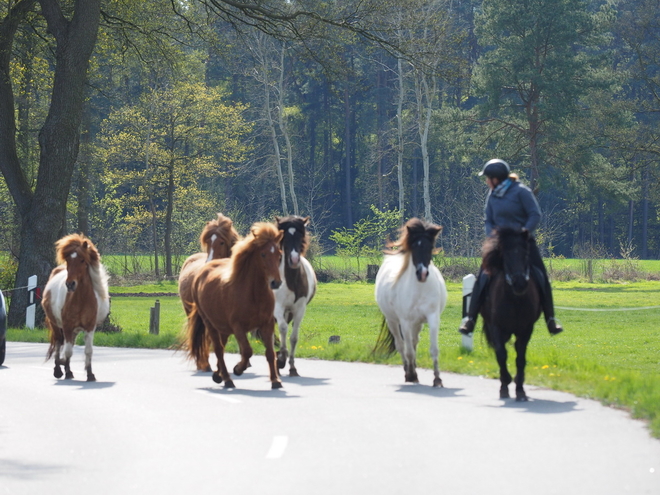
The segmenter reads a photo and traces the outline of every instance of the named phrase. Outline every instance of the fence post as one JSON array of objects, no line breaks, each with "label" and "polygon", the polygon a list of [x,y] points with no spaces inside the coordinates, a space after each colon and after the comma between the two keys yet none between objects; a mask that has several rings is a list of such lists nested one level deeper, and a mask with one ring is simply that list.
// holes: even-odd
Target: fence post
[{"label": "fence post", "polygon": [[37,276],[33,275],[28,278],[27,288],[28,294],[28,305],[26,309],[26,327],[30,329],[34,329],[35,325],[36,297],[37,280]]},{"label": "fence post", "polygon": [[[471,274],[467,274],[463,279],[463,300],[462,317],[466,318],[471,298],[473,287],[475,283],[476,279],[475,275]],[[462,335],[462,346],[471,352],[473,349],[473,332],[469,335]]]},{"label": "fence post", "polygon": [[160,304],[159,300],[155,300],[155,307],[150,308],[150,313],[149,334],[159,335],[160,311]]}]

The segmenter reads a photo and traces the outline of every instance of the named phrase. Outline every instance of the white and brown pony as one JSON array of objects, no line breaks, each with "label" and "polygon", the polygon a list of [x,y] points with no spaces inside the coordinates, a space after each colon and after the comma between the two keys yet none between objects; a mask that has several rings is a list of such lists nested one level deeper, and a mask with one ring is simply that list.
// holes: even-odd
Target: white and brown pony
[{"label": "white and brown pony", "polygon": [[213,380],[229,388],[236,387],[231,379],[224,360],[224,350],[230,335],[234,335],[239,345],[241,360],[234,368],[234,374],[241,375],[249,365],[249,360],[253,353],[248,338],[248,333],[258,331],[262,337],[269,366],[272,389],[283,387],[277,369],[274,348],[274,312],[275,298],[273,291],[281,285],[279,267],[281,259],[280,243],[282,235],[273,224],[261,222],[253,224],[250,234],[234,246],[231,257],[208,262],[200,268],[192,284],[192,309],[189,316],[186,347],[190,358],[197,363],[207,358],[209,353],[208,336],[212,343],[217,359],[218,370],[213,373]]},{"label": "white and brown pony", "polygon": [[444,280],[439,270],[433,265],[432,260],[436,239],[442,228],[414,217],[402,227],[400,238],[390,246],[376,277],[375,288],[375,296],[379,307],[384,316],[383,326],[374,351],[392,354],[395,350],[399,352],[403,362],[406,382],[418,383],[416,368],[416,351],[423,323],[428,323],[430,338],[430,351],[433,362],[434,374],[433,387],[443,386],[440,376],[438,358],[439,354],[438,337],[441,314],[446,305],[448,295]]},{"label": "white and brown pony", "polygon": [[[85,343],[85,369],[87,373],[87,381],[95,381],[91,363],[94,332],[97,326],[104,321],[109,312],[110,300],[108,289],[108,277],[97,250],[90,240],[79,234],[72,234],[62,238],[56,242],[56,258],[59,265],[52,271],[44,291],[42,304],[46,317],[46,324],[50,332],[50,346],[47,353],[47,360],[54,355],[55,362],[54,376],[60,379],[63,375],[60,365],[64,365],[66,379],[73,379],[73,374],[70,368],[70,361],[76,336],[79,332],[84,331]],[[64,357],[60,354],[64,345]]]},{"label": "white and brown pony", "polygon": [[[309,261],[304,257],[309,243],[309,238],[306,228],[309,223],[309,217],[289,216],[281,218],[276,217],[277,228],[283,233],[282,246],[283,255],[279,270],[283,283],[275,292],[275,306],[274,315],[278,325],[280,334],[280,349],[278,353],[278,368],[284,368],[288,356],[290,368],[289,372],[290,376],[299,376],[295,366],[295,351],[298,340],[300,325],[305,314],[307,305],[312,299],[316,291],[317,282],[315,273]],[[286,340],[289,323],[293,323],[290,338],[291,349],[289,354]]]},{"label": "white and brown pony", "polygon": [[[215,259],[221,259],[230,257],[232,248],[241,237],[233,226],[232,220],[218,212],[217,218],[207,223],[200,236],[200,244],[202,251],[187,258],[182,267],[179,275],[178,284],[179,295],[185,312],[189,317],[192,307],[192,299],[191,288],[195,275],[204,264]],[[197,370],[210,370],[208,356],[197,363]]]}]

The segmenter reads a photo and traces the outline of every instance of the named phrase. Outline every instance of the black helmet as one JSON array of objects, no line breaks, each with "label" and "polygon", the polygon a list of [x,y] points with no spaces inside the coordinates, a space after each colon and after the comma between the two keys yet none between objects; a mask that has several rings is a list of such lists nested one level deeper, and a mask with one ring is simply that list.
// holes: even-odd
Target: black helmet
[{"label": "black helmet", "polygon": [[500,159],[492,159],[485,164],[482,171],[479,174],[479,176],[485,175],[490,178],[496,178],[502,181],[508,178],[510,173],[510,168],[508,164],[504,161]]}]

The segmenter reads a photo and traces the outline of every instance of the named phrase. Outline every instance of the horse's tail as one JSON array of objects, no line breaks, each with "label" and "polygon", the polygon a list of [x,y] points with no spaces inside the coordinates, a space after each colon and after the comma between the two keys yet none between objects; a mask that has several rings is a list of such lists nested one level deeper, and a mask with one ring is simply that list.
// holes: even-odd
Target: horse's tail
[{"label": "horse's tail", "polygon": [[392,355],[396,350],[394,338],[388,326],[385,318],[383,318],[380,333],[377,340],[376,344],[371,354],[378,355],[382,355],[388,357]]},{"label": "horse's tail", "polygon": [[61,346],[64,342],[64,336],[62,331],[57,326],[52,323],[48,316],[45,316],[45,323],[49,331],[50,343],[46,356],[46,361],[48,361],[52,356],[58,344]]},{"label": "horse's tail", "polygon": [[189,358],[199,364],[203,362],[203,369],[208,365],[209,345],[206,335],[206,328],[198,310],[197,305],[193,303],[191,311],[188,317],[187,331],[186,336],[186,345]]}]

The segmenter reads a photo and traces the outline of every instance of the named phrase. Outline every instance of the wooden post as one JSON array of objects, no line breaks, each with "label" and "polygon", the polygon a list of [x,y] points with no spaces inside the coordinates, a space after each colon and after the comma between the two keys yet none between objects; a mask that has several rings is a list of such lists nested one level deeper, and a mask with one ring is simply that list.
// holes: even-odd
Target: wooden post
[{"label": "wooden post", "polygon": [[150,308],[150,313],[149,332],[150,334],[159,335],[160,311],[160,303],[157,299],[154,307]]},{"label": "wooden post", "polygon": [[370,281],[375,281],[379,269],[379,265],[368,264],[367,267],[367,280]]}]

